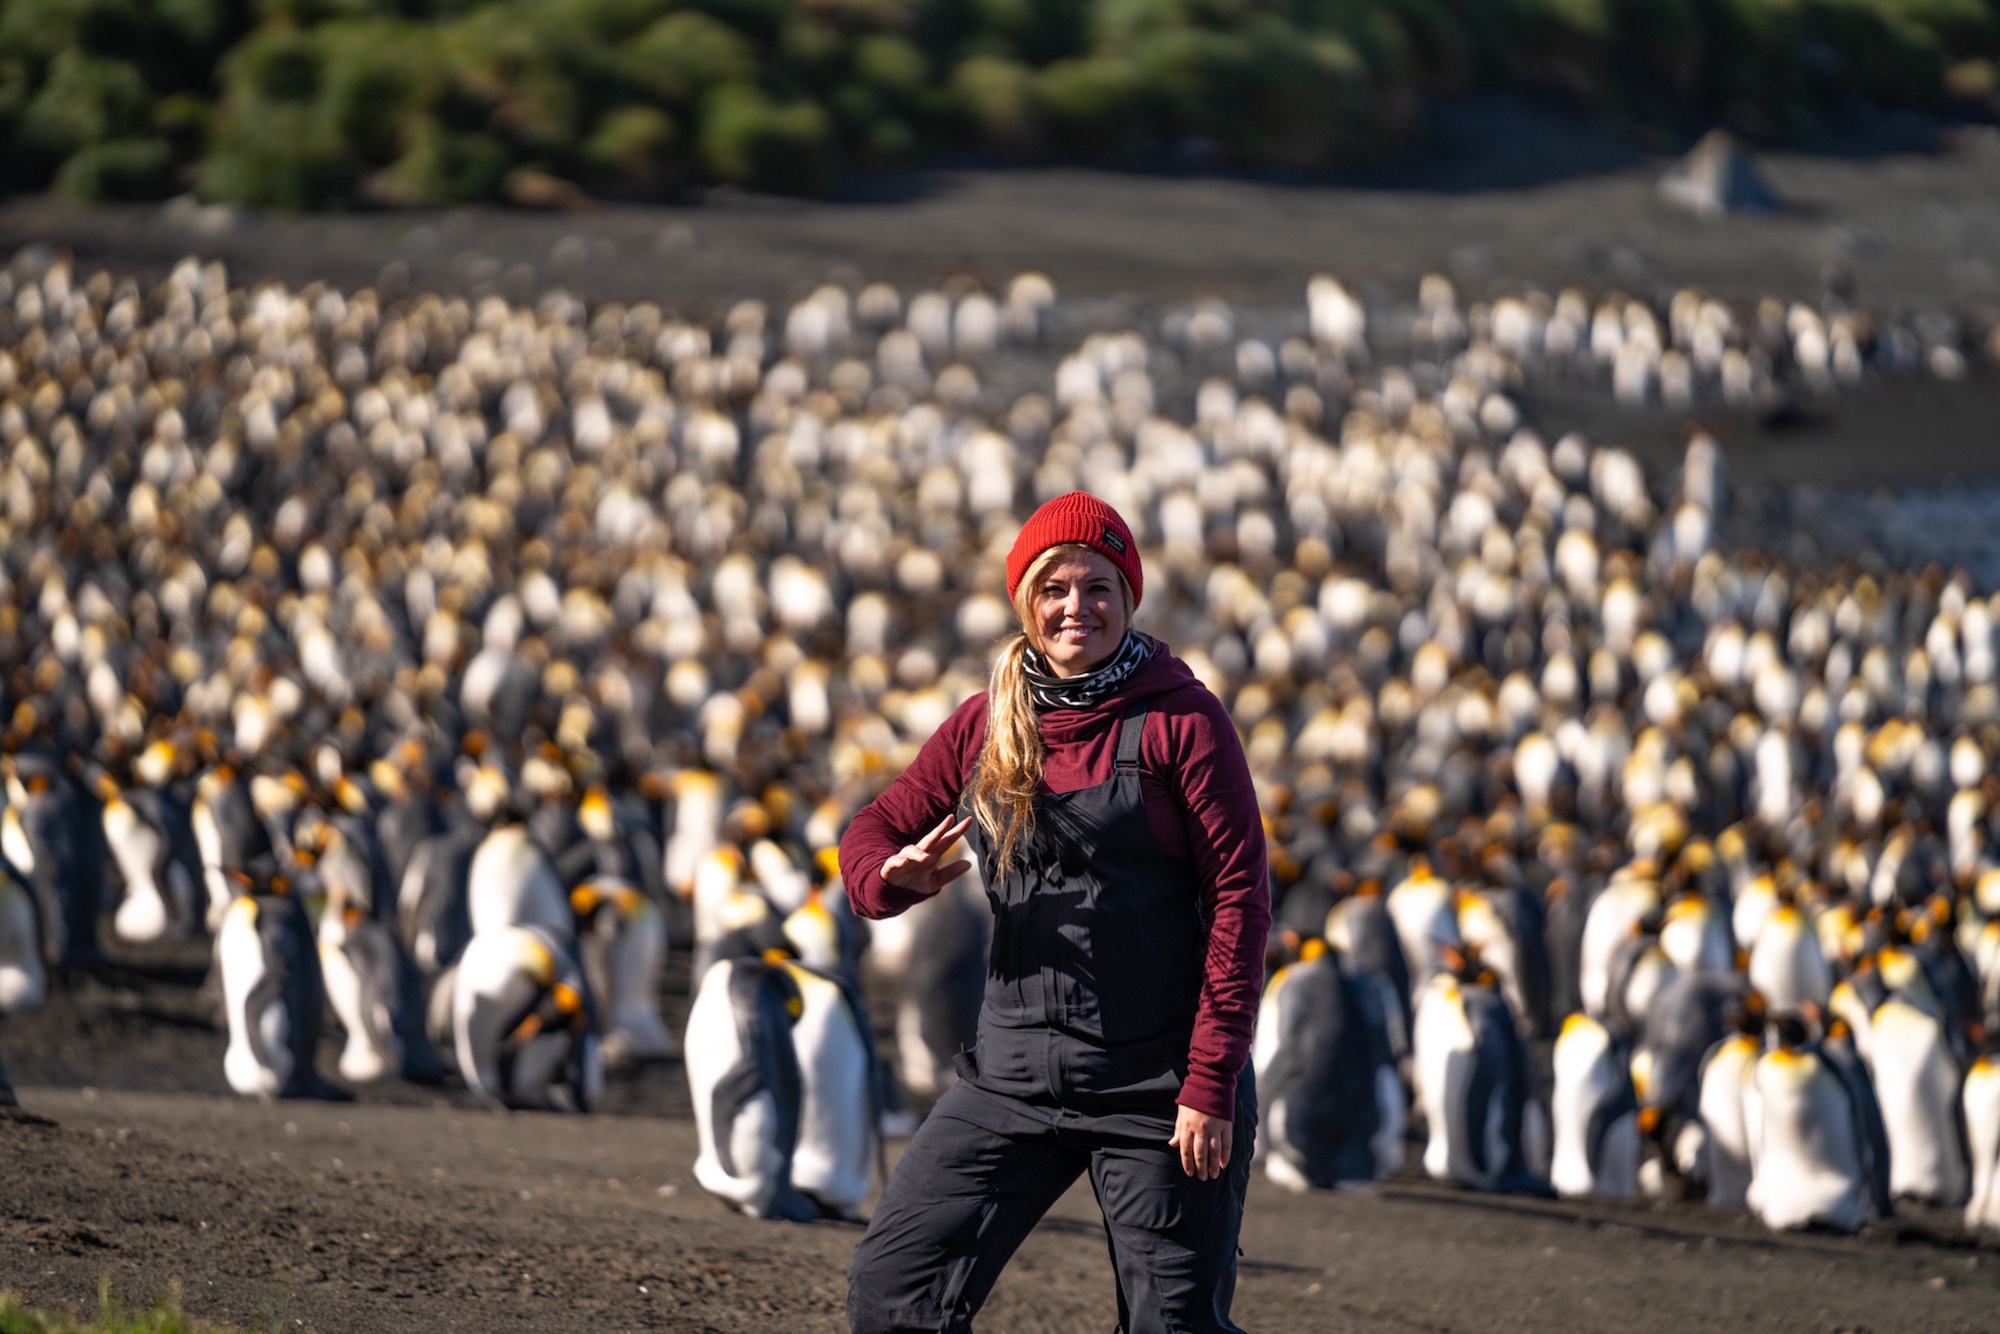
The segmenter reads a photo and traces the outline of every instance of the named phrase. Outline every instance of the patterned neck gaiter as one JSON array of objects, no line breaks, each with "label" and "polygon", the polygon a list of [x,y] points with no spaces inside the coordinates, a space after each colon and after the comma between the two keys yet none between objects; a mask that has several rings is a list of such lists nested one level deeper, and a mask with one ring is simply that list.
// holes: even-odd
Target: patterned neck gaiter
[{"label": "patterned neck gaiter", "polygon": [[1064,677],[1053,675],[1041,654],[1031,647],[1026,652],[1025,672],[1037,710],[1090,708],[1109,696],[1132,676],[1149,658],[1156,643],[1150,636],[1128,630],[1120,645],[1101,666],[1083,675]]}]

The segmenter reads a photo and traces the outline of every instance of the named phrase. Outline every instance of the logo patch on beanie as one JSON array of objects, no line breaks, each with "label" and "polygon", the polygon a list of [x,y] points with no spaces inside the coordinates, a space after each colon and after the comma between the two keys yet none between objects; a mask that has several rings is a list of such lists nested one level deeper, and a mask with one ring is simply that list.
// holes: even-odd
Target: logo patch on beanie
[{"label": "logo patch on beanie", "polygon": [[1105,545],[1120,555],[1126,554],[1127,547],[1125,541],[1117,534],[1107,527],[1103,533],[1102,540]]}]

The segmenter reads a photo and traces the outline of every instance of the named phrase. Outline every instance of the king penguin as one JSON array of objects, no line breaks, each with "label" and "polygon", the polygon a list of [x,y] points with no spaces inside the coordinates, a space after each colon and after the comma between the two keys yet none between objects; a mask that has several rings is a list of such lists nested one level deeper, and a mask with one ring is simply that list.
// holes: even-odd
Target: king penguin
[{"label": "king penguin", "polygon": [[48,993],[48,968],[44,957],[39,908],[35,896],[5,862],[0,860],[0,1014],[25,1012],[41,1006]]},{"label": "king penguin", "polygon": [[1990,1050],[1977,1056],[1966,1074],[1961,1103],[1971,1163],[1972,1182],[1963,1220],[1968,1227],[2000,1231],[2000,1062]]},{"label": "king penguin", "polygon": [[1851,1234],[1880,1215],[1871,1181],[1876,1169],[1868,1141],[1867,1110],[1854,1089],[1816,1043],[1809,1043],[1803,1023],[1795,1016],[1781,1016],[1770,1023],[1765,1052],[1758,1058],[1745,1089],[1744,1113],[1753,1170],[1747,1192],[1748,1207],[1769,1227],[1782,1230],[1817,1226]]},{"label": "king penguin", "polygon": [[1934,1011],[1901,994],[1891,992],[1872,1012],[1866,1063],[1872,1079],[1889,1148],[1890,1190],[1893,1197],[1955,1208],[1964,1204],[1969,1187],[1968,1157],[1960,1123],[1962,1068],[1950,1045],[1942,1018]]},{"label": "king penguin", "polygon": [[633,885],[607,878],[585,882],[570,892],[571,903],[578,925],[578,953],[593,995],[599,1000],[604,1059],[608,1067],[617,1070],[677,1054],[659,1009],[659,981],[668,942],[662,909]]},{"label": "king penguin", "polygon": [[562,942],[574,936],[575,923],[568,896],[545,851],[533,841],[525,824],[511,823],[496,828],[482,840],[470,863],[468,887],[468,912],[473,938],[505,926],[531,926],[543,929]]},{"label": "king penguin", "polygon": [[1553,1145],[1550,1175],[1556,1193],[1567,1198],[1626,1198],[1637,1192],[1641,1148],[1640,1113],[1623,1047],[1603,1024],[1579,1012],[1566,1017],[1554,1045],[1551,1114]]},{"label": "king penguin", "polygon": [[468,1087],[491,1102],[510,1107],[588,1113],[602,1090],[602,1061],[584,976],[569,953],[569,937],[535,925],[503,925],[475,934],[453,973],[452,1021],[457,1066]]},{"label": "king penguin", "polygon": [[1425,1172],[1432,1177],[1485,1190],[1534,1192],[1547,1189],[1530,1171],[1527,1147],[1537,1128],[1529,1123],[1542,1112],[1534,1096],[1528,1055],[1493,973],[1479,966],[1476,956],[1451,949],[1443,954],[1444,966],[1424,987],[1416,1008],[1413,1070],[1418,1102],[1426,1122]]},{"label": "king penguin", "polygon": [[424,1030],[423,984],[389,928],[337,890],[330,894],[318,926],[318,950],[329,1003],[347,1038],[336,1069],[349,1083],[366,1084],[397,1075],[416,1082],[435,1082],[441,1075],[440,1060]]},{"label": "king penguin", "polygon": [[1400,1165],[1405,1115],[1402,1089],[1390,1046],[1387,1006],[1393,999],[1372,980],[1349,971],[1339,952],[1315,937],[1303,943],[1298,961],[1280,967],[1265,987],[1253,1038],[1252,1059],[1266,1124],[1257,1149],[1268,1179],[1291,1191],[1374,1182]]},{"label": "king penguin", "polygon": [[882,1160],[878,1073],[869,1025],[857,991],[842,978],[792,959],[779,963],[788,973],[800,999],[801,1010],[791,1030],[801,1081],[801,1104],[797,1140],[792,1159],[792,1185],[827,1217],[854,1220]]},{"label": "king penguin", "polygon": [[231,900],[215,938],[214,951],[221,978],[229,1038],[224,1061],[226,1078],[234,1092],[261,1098],[328,1095],[331,1091],[318,1075],[314,1062],[323,1020],[324,996],[312,926],[287,877],[277,874],[257,878],[237,871],[241,891]]},{"label": "king penguin", "polygon": [[791,973],[780,965],[754,958],[721,959],[704,974],[689,1012],[683,1048],[700,1143],[694,1173],[701,1187],[751,1217],[806,1221],[818,1217],[819,1210],[792,1185],[792,1163],[799,1139],[804,1087],[791,1029],[804,1012],[804,1002]]},{"label": "king penguin", "polygon": [[171,932],[193,934],[198,918],[196,888],[184,864],[175,858],[171,832],[157,823],[141,805],[130,801],[110,773],[101,772],[95,777],[105,844],[123,883],[123,893],[113,917],[113,930],[120,939],[136,943],[153,943]]}]

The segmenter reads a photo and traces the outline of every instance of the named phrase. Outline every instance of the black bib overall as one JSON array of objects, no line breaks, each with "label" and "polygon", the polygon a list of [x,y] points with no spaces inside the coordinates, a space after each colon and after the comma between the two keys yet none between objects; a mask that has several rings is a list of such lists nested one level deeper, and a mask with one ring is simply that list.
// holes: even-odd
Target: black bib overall
[{"label": "black bib overall", "polygon": [[1121,1330],[1228,1331],[1238,1231],[1254,1138],[1254,1093],[1248,1068],[1239,1076],[1230,1166],[1214,1182],[1193,1181],[1169,1146],[1203,978],[1206,936],[1192,867],[1160,850],[1146,821],[1138,751],[1146,713],[1141,708],[1122,717],[1113,775],[1105,784],[1039,797],[1033,837],[1006,876],[992,876],[993,850],[972,825],[996,920],[975,1049],[957,1062],[961,1079],[938,1103],[904,1153],[849,1267],[849,1317],[854,1330],[967,1330],[1006,1262],[1050,1206],[1087,1170],[1102,1211],[1117,1280]]}]

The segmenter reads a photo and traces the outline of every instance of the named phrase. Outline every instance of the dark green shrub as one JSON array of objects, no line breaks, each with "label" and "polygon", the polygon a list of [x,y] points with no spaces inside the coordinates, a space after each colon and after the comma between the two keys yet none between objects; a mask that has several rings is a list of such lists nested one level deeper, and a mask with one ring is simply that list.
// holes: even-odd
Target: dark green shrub
[{"label": "dark green shrub", "polygon": [[852,66],[854,74],[868,87],[882,94],[898,105],[909,105],[930,82],[930,66],[924,54],[914,45],[901,37],[885,34],[864,36],[855,43]]},{"label": "dark green shrub", "polygon": [[32,158],[53,164],[84,148],[116,138],[142,134],[148,130],[153,100],[140,71],[125,62],[90,56],[78,51],[64,51],[53,60],[47,77],[21,112],[19,135],[22,147]]},{"label": "dark green shrub", "polygon": [[409,149],[412,127],[439,96],[443,73],[432,28],[411,23],[370,21],[328,26],[320,31],[318,48],[325,55],[319,103],[334,130],[362,164],[378,166],[394,161]]},{"label": "dark green shrub", "polygon": [[641,195],[657,194],[676,173],[678,135],[672,118],[656,107],[633,105],[617,109],[601,120],[582,148],[587,169],[598,185]]},{"label": "dark green shrub", "polygon": [[831,122],[817,106],[807,102],[775,103],[748,85],[733,85],[717,90],[704,104],[699,134],[701,162],[714,179],[782,193],[811,194],[822,192],[831,176],[833,143]]},{"label": "dark green shrub", "polygon": [[415,126],[408,151],[369,184],[372,193],[386,202],[410,205],[431,205],[476,202],[496,198],[513,160],[500,143],[487,134],[455,132],[434,119],[424,119]]},{"label": "dark green shrub", "polygon": [[1126,61],[1112,56],[1060,61],[1039,72],[1035,87],[1036,99],[1048,121],[1053,142],[1065,150],[1077,154],[1114,156],[1129,152],[1145,133],[1147,121],[1146,89],[1137,71]]},{"label": "dark green shrub", "polygon": [[67,160],[57,174],[55,185],[59,192],[87,202],[142,200],[168,194],[173,178],[174,154],[164,139],[116,139],[82,149]]},{"label": "dark green shrub", "polygon": [[660,20],[625,47],[620,60],[632,83],[656,99],[673,106],[693,108],[711,91],[729,84],[748,84],[757,76],[757,56],[746,37],[720,21],[698,12],[681,12]]},{"label": "dark green shrub", "polygon": [[1034,75],[1022,65],[998,57],[981,55],[969,58],[954,71],[950,84],[976,144],[1007,155],[1029,156],[1041,149],[1042,131],[1034,100]]},{"label": "dark green shrub", "polygon": [[317,43],[311,33],[284,28],[260,29],[231,53],[225,65],[225,86],[252,100],[270,103],[311,103],[319,94],[323,60]]},{"label": "dark green shrub", "polygon": [[200,193],[211,199],[298,211],[343,208],[353,203],[361,174],[357,163],[326,120],[309,107],[282,103],[229,106],[221,115],[200,173]]}]

